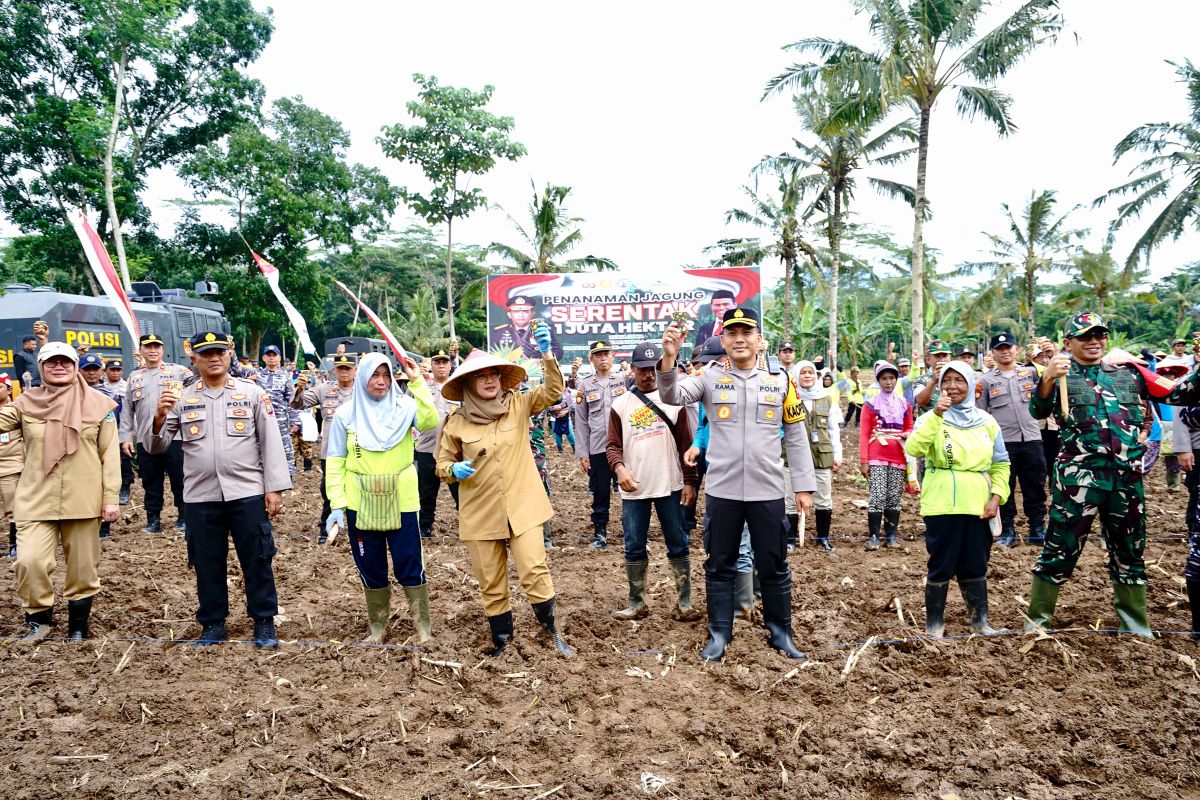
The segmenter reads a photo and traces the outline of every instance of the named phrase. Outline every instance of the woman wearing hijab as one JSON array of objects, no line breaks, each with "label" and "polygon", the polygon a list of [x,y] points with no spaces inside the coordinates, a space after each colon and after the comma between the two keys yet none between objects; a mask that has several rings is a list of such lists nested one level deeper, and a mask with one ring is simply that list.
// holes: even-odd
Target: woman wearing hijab
[{"label": "woman wearing hijab", "polygon": [[120,457],[113,400],[88,387],[77,368],[78,356],[74,348],[62,342],[49,342],[38,352],[38,365],[43,385],[26,390],[12,403],[0,407],[0,432],[21,431],[26,454],[14,501],[18,548],[15,566],[17,585],[29,629],[22,640],[42,639],[53,630],[54,593],[51,577],[56,565],[56,550],[61,540],[67,568],[64,594],[68,602],[68,641],[86,640],[93,596],[99,591],[100,523],[119,519]]},{"label": "woman wearing hijab", "polygon": [[860,432],[860,469],[869,486],[868,524],[869,530],[867,549],[879,549],[881,526],[885,532],[885,545],[891,549],[901,547],[897,538],[902,494],[907,482],[907,467],[903,443],[912,430],[913,418],[911,407],[898,386],[899,370],[885,360],[875,366],[875,377],[880,389],[863,405]]},{"label": "woman wearing hijab", "polygon": [[359,361],[351,397],[332,417],[326,463],[326,487],[332,511],[325,525],[328,533],[335,526],[347,528],[352,555],[364,587],[370,633],[366,641],[375,644],[383,641],[391,611],[391,592],[387,560],[390,551],[396,581],[404,588],[418,643],[429,641],[431,631],[428,587],[424,570],[418,517],[420,506],[411,429],[430,430],[437,426],[438,416],[431,392],[413,362],[405,362],[403,376],[408,380],[410,396],[399,389],[389,359],[381,353],[369,353]]},{"label": "woman wearing hijab", "polygon": [[[843,456],[840,436],[841,416],[840,408],[830,397],[827,389],[818,385],[818,373],[814,362],[804,360],[796,364],[798,393],[804,405],[807,416],[817,487],[813,497],[814,513],[816,520],[816,544],[827,554],[835,551],[829,541],[833,510],[832,501],[832,475],[840,470]],[[790,493],[785,493],[786,500]]]},{"label": "woman wearing hijab", "polygon": [[514,633],[508,585],[508,546],[522,587],[540,624],[548,631],[557,650],[567,657],[575,655],[558,631],[555,620],[555,593],[547,565],[541,526],[552,517],[552,510],[535,465],[528,438],[529,418],[559,401],[565,384],[556,359],[549,354],[551,341],[544,323],[535,326],[534,338],[541,353],[544,382],[526,394],[516,391],[526,374],[524,368],[475,349],[442,387],[442,397],[462,404],[445,422],[439,445],[437,472],[446,482],[459,482],[460,538],[466,545],[480,589],[493,643],[492,656],[500,656]]},{"label": "woman wearing hijab", "polygon": [[987,567],[993,537],[989,521],[997,516],[998,510],[1009,494],[1009,460],[999,425],[991,415],[975,407],[975,371],[963,361],[948,361],[939,376],[940,397],[933,411],[922,416],[904,447],[909,455],[925,459],[926,471],[921,493],[921,512],[926,526],[925,541],[929,556],[925,591],[927,635],[940,638],[944,630],[944,615],[949,579],[956,577],[970,616],[971,629],[977,633],[994,633],[988,624]]}]

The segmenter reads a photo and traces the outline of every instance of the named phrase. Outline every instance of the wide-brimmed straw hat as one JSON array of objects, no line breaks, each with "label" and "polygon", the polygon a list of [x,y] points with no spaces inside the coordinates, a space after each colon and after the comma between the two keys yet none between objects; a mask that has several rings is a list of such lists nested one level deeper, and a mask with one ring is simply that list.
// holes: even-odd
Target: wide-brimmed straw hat
[{"label": "wide-brimmed straw hat", "polygon": [[445,399],[456,402],[462,402],[466,380],[479,371],[497,367],[501,372],[502,391],[507,391],[519,387],[528,374],[523,367],[496,357],[480,349],[475,349],[462,362],[448,381],[442,386],[441,393]]}]

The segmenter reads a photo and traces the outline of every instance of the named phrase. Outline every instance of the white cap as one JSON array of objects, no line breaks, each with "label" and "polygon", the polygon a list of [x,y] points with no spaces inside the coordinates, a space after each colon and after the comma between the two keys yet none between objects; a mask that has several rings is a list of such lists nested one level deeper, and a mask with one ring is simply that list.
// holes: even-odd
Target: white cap
[{"label": "white cap", "polygon": [[58,356],[66,357],[73,363],[78,364],[78,354],[74,348],[63,342],[54,341],[48,343],[39,350],[37,359],[39,364],[50,358]]}]

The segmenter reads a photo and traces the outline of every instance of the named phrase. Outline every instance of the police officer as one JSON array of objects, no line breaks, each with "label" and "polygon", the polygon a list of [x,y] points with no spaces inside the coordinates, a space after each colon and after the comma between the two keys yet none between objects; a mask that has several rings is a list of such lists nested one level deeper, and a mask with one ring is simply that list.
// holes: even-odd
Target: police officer
[{"label": "police officer", "polygon": [[[1108,553],[1108,570],[1113,586],[1113,601],[1122,631],[1152,637],[1146,611],[1145,532],[1144,488],[1141,467],[1145,449],[1141,434],[1147,426],[1144,405],[1149,396],[1144,378],[1130,364],[1102,362],[1108,343],[1108,329],[1099,315],[1087,311],[1071,317],[1064,329],[1064,350],[1048,363],[1029,405],[1034,418],[1044,418],[1055,413],[1061,428],[1061,446],[1056,462],[1056,477],[1045,544],[1033,570],[1027,632],[1050,626],[1061,585],[1072,575],[1095,516],[1100,516],[1101,530]],[[1180,381],[1160,402],[1171,405],[1187,405],[1200,402],[1200,371]],[[1059,379],[1066,377],[1068,414],[1062,416]]]},{"label": "police officer", "polygon": [[[105,361],[104,377],[97,389],[115,402],[117,406],[114,412],[119,423],[123,404],[127,393],[127,383],[123,377],[123,362],[119,357]],[[132,458],[122,448],[121,455],[121,487],[119,497],[120,505],[128,504],[130,497],[130,490],[134,477]]]},{"label": "police officer", "polygon": [[[520,350],[526,359],[542,360],[531,330],[535,307],[534,300],[527,295],[515,294],[508,299],[507,304],[509,323],[494,327],[491,339],[492,343],[504,347],[512,347]],[[551,327],[551,351],[558,360],[564,356],[562,346],[555,338]]]},{"label": "police officer", "polygon": [[[445,399],[440,390],[450,377],[453,365],[451,354],[444,349],[440,349],[429,356],[431,367],[426,385],[430,388],[439,419],[438,425],[434,429],[418,432],[414,458],[418,479],[418,488],[420,499],[419,528],[421,538],[430,538],[435,517],[438,492],[442,482],[436,471],[436,450],[442,427],[446,419],[460,404]],[[451,483],[448,487],[457,508],[458,500],[458,483]]]},{"label": "police officer", "polygon": [[592,494],[593,549],[600,549],[607,546],[607,528],[613,477],[609,467],[606,453],[609,417],[612,401],[626,392],[625,376],[613,371],[613,351],[607,341],[594,341],[589,348],[589,359],[594,369],[594,375],[576,381],[574,414],[577,450],[583,453],[579,459],[580,467],[589,476],[589,488]]},{"label": "police officer", "polygon": [[158,454],[173,446],[173,437],[182,434],[185,457],[185,482],[190,524],[187,536],[189,560],[196,572],[198,599],[197,619],[204,627],[195,645],[202,646],[225,641],[228,610],[227,571],[228,540],[231,535],[244,576],[248,614],[254,621],[254,642],[260,648],[278,647],[273,618],[277,612],[277,597],[271,563],[275,549],[270,519],[282,509],[282,491],[292,487],[271,401],[258,385],[229,376],[232,343],[226,334],[210,331],[192,337],[192,350],[201,373],[201,381],[175,395],[169,388],[159,393],[152,422],[142,439],[148,450]]},{"label": "police officer", "polygon": [[1011,467],[1009,476],[1010,494],[1000,510],[1002,527],[999,545],[1012,548],[1017,541],[1015,530],[1016,505],[1014,488],[1019,479],[1024,510],[1029,526],[1028,544],[1041,546],[1045,540],[1044,525],[1046,494],[1046,466],[1040,425],[1030,411],[1029,402],[1039,380],[1036,367],[1017,365],[1016,359],[1021,350],[1014,335],[1003,331],[992,338],[989,349],[997,366],[980,375],[981,390],[976,400],[976,406],[990,413],[1000,426]]},{"label": "police officer", "polygon": [[357,361],[349,354],[342,352],[333,357],[334,382],[323,381],[310,388],[308,373],[303,371],[296,380],[295,391],[290,404],[291,408],[300,410],[319,406],[322,418],[320,456],[322,475],[320,488],[323,504],[318,529],[318,542],[323,543],[327,540],[326,521],[331,511],[324,477],[328,446],[328,439],[331,421],[336,410],[352,397]]},{"label": "police officer", "polygon": [[163,488],[164,476],[169,479],[177,513],[176,530],[185,530],[182,442],[178,441],[161,453],[153,454],[146,450],[138,440],[154,416],[159,391],[165,381],[183,381],[192,374],[189,369],[163,361],[164,340],[154,332],[140,336],[138,349],[146,365],[130,373],[125,400],[121,406],[127,413],[121,415],[119,434],[122,451],[132,458],[136,450],[139,470],[144,491],[144,503],[147,519],[146,532],[157,533],[162,531],[160,516],[164,503]]},{"label": "police officer", "polygon": [[282,356],[279,347],[270,344],[264,348],[262,358],[266,369],[259,371],[254,379],[269,397],[273,408],[277,409],[275,420],[279,430],[289,468],[289,474],[294,475],[296,470],[292,434],[300,429],[299,411],[289,406],[294,394],[294,385],[289,373],[281,367]]},{"label": "police officer", "polygon": [[664,333],[658,384],[663,401],[674,406],[703,401],[710,428],[705,514],[706,578],[710,638],[700,655],[707,660],[721,659],[732,636],[736,563],[744,525],[748,525],[754,557],[761,584],[763,617],[771,646],[791,658],[802,658],[791,637],[791,573],[787,566],[783,490],[780,478],[783,468],[779,445],[781,421],[791,470],[791,486],[799,512],[811,515],[816,484],[803,406],[786,372],[771,372],[758,351],[761,339],[757,312],[737,307],[724,313],[721,338],[726,355],[698,377],[680,378],[674,365],[686,332],[675,322]]}]

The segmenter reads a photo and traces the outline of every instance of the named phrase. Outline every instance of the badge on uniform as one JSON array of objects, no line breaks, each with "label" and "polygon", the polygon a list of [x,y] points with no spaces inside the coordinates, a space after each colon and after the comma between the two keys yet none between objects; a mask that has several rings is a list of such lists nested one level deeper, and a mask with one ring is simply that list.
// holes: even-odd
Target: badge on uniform
[{"label": "badge on uniform", "polygon": [[143,393],[141,389],[136,389],[133,394],[134,399],[138,399],[142,398],[143,394]]},{"label": "badge on uniform", "polygon": [[239,432],[245,431],[246,427],[246,422],[239,420],[234,423],[234,429]]},{"label": "badge on uniform", "polygon": [[198,403],[202,402],[200,397],[190,397],[186,398],[184,402],[189,404]]},{"label": "badge on uniform", "polygon": [[243,393],[235,393],[231,395],[231,400],[242,400],[246,399],[247,395]]},{"label": "badge on uniform", "polygon": [[582,404],[584,401],[584,393],[581,389],[576,392],[576,398],[575,400],[576,404]]},{"label": "badge on uniform", "polygon": [[612,394],[614,397],[619,396],[625,393],[624,387],[614,387]]},{"label": "badge on uniform", "polygon": [[186,414],[186,419],[191,420],[197,419],[199,415],[197,411],[191,411]]},{"label": "badge on uniform", "polygon": [[717,414],[718,418],[723,420],[729,418],[731,414],[731,410],[730,406],[724,405],[718,407]]},{"label": "badge on uniform", "polygon": [[269,397],[265,395],[262,398],[262,403],[266,413],[269,416],[273,416],[273,408]]},{"label": "badge on uniform", "polygon": [[194,436],[198,435],[200,431],[200,426],[193,424],[188,429],[189,435]]},{"label": "badge on uniform", "polygon": [[244,417],[248,415],[247,409],[243,408],[236,408],[232,410],[233,416],[238,417]]}]

